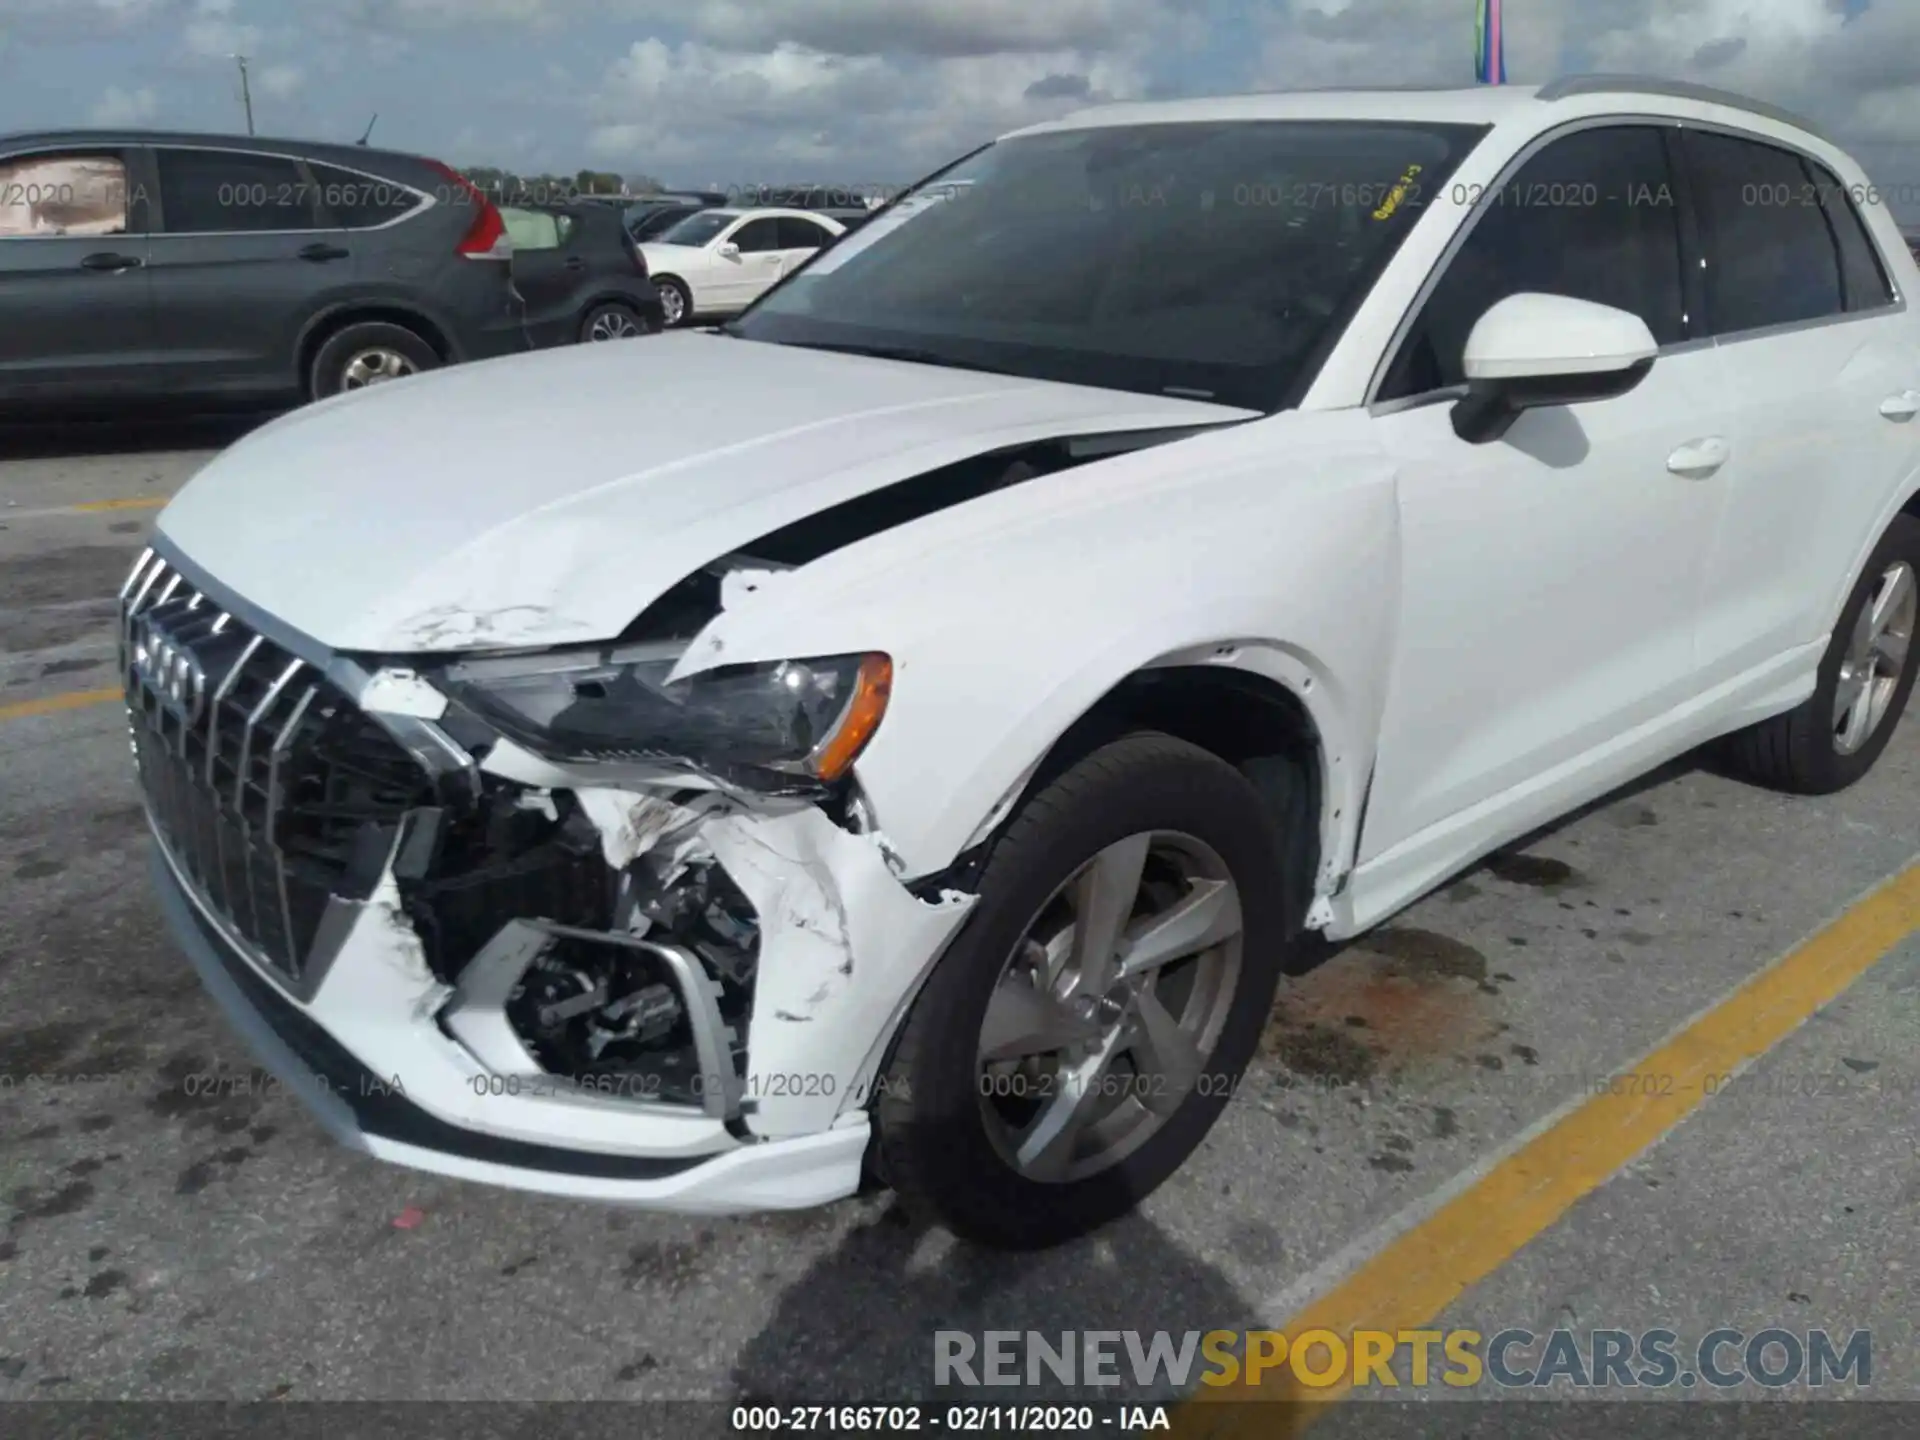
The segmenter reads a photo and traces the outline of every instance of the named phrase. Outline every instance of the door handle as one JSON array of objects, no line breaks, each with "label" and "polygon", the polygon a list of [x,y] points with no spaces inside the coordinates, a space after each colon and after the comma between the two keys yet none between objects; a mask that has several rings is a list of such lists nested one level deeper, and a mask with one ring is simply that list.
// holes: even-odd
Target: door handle
[{"label": "door handle", "polygon": [[305,247],[297,253],[301,259],[314,262],[325,262],[350,257],[350,251],[343,247],[322,242],[316,242]]},{"label": "door handle", "polygon": [[1910,419],[1920,413],[1920,391],[1910,389],[1887,398],[1879,405],[1879,413],[1886,418],[1898,420]]},{"label": "door handle", "polygon": [[84,257],[79,263],[82,268],[95,271],[122,271],[142,266],[144,262],[140,257],[108,252],[98,252]]},{"label": "door handle", "polygon": [[1672,473],[1688,478],[1706,478],[1723,466],[1730,456],[1730,446],[1723,437],[1713,436],[1693,441],[1678,448],[1667,459],[1667,469]]},{"label": "door handle", "polygon": [[564,267],[569,270],[578,271],[586,268],[586,262],[580,256],[568,257],[564,262]]}]

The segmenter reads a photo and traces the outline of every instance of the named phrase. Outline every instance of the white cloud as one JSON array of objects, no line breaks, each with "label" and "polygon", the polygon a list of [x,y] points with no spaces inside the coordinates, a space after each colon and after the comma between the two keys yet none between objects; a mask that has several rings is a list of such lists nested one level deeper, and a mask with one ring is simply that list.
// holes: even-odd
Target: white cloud
[{"label": "white cloud", "polygon": [[155,92],[149,88],[127,90],[117,86],[108,88],[90,109],[89,118],[93,125],[112,128],[145,125],[153,119],[158,110],[158,101]]},{"label": "white cloud", "polygon": [[903,54],[948,57],[1120,48],[1143,29],[1157,24],[1176,7],[1163,0],[883,0],[694,0],[633,0],[624,8],[637,18],[684,26],[695,38],[720,48],[763,52],[785,42],[841,55]]},{"label": "white cloud", "polygon": [[259,93],[269,99],[286,100],[298,92],[304,83],[304,73],[299,66],[288,64],[276,64],[267,66],[259,71],[253,82]]},{"label": "white cloud", "polygon": [[[1136,63],[1082,52],[1059,51],[905,61],[869,55],[837,55],[787,41],[761,53],[735,52],[700,43],[637,42],[611,70],[590,108],[597,123],[590,140],[598,159],[670,169],[706,163],[712,157],[753,155],[767,173],[725,176],[721,183],[747,185],[813,177],[863,184],[908,180],[1003,131],[1105,98],[1137,93],[1145,81]],[[802,176],[807,166],[822,172],[818,177]]]}]

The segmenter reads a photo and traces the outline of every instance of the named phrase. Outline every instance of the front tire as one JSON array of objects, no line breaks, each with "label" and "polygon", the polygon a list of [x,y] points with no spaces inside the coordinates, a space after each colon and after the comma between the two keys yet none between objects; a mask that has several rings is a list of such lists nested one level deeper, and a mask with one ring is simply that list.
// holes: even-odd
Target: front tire
[{"label": "front tire", "polygon": [[1130,1210],[1168,1178],[1203,1140],[1237,1085],[1267,1020],[1299,908],[1284,858],[1289,848],[1253,786],[1225,760],[1167,735],[1138,732],[1095,750],[1028,802],[997,842],[981,877],[974,914],[932,974],[901,1029],[875,1108],[877,1167],[908,1207],[965,1238],[1009,1250],[1043,1248],[1084,1234]]},{"label": "front tire", "polygon": [[1835,793],[1854,784],[1871,769],[1892,737],[1914,687],[1916,615],[1920,613],[1920,518],[1897,516],[1875,548],[1843,610],[1821,663],[1814,695],[1796,709],[1731,736],[1724,747],[1729,768],[1755,783],[1788,793],[1814,795]]},{"label": "front tire", "polygon": [[313,399],[320,399],[394,380],[439,367],[442,361],[431,345],[413,331],[389,322],[363,322],[348,325],[327,339],[315,356],[308,380]]},{"label": "front tire", "polygon": [[673,277],[655,277],[655,284],[660,294],[662,307],[664,328],[670,329],[682,327],[690,323],[693,317],[693,304],[690,292],[684,283]]}]

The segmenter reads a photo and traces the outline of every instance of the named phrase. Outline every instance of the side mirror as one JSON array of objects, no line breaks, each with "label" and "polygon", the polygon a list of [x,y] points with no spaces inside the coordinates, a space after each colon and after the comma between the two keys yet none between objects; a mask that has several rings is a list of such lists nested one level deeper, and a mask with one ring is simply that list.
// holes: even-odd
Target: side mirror
[{"label": "side mirror", "polygon": [[1456,435],[1472,444],[1501,439],[1525,410],[1605,400],[1629,393],[1648,375],[1660,347],[1643,320],[1630,312],[1565,296],[1522,292],[1496,303],[1475,324],[1465,347],[1464,369],[1470,392],[1456,404],[1451,415]]},{"label": "side mirror", "polygon": [[723,260],[739,260],[741,253],[739,245],[730,241],[718,247],[717,253]]}]

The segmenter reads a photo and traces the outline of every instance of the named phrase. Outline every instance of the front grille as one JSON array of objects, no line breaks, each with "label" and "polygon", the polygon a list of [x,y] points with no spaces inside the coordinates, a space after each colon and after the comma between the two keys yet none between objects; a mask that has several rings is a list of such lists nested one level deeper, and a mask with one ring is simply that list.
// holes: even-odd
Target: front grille
[{"label": "front grille", "polygon": [[367,899],[405,812],[433,802],[430,777],[396,740],[320,672],[220,608],[161,557],[148,552],[136,566],[121,595],[121,668],[138,776],[151,815],[178,869],[206,904],[279,975],[298,984],[330,898]]}]

